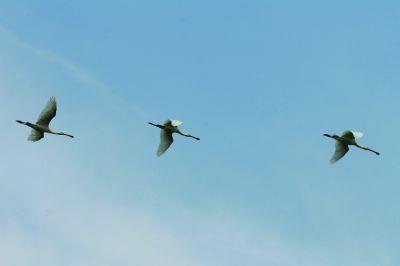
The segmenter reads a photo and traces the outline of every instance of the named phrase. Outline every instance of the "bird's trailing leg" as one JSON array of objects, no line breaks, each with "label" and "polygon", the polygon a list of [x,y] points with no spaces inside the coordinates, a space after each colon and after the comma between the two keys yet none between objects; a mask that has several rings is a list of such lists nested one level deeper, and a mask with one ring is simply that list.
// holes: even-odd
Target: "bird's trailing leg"
[{"label": "bird's trailing leg", "polygon": [[16,122],[30,127],[33,128],[34,128],[32,123],[28,122],[24,122],[20,120],[16,120]]},{"label": "bird's trailing leg", "polygon": [[323,136],[328,137],[333,139],[338,140],[340,137],[335,134],[334,135],[324,134],[323,135]]},{"label": "bird's trailing leg", "polygon": [[147,123],[149,124],[156,127],[163,129],[166,128],[162,125],[156,124],[149,122]]}]

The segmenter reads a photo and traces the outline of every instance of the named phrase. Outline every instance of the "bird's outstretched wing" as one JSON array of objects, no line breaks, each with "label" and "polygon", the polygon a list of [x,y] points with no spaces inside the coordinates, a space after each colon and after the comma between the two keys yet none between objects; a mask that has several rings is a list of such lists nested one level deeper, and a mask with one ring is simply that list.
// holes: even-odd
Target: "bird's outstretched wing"
[{"label": "bird's outstretched wing", "polygon": [[157,156],[161,156],[170,146],[173,142],[172,132],[164,130],[161,130],[160,135],[160,143],[157,152]]},{"label": "bird's outstretched wing", "polygon": [[360,138],[363,137],[363,133],[355,131],[350,131],[352,132],[354,137],[356,138]]},{"label": "bird's outstretched wing", "polygon": [[341,137],[351,140],[355,140],[355,138],[360,138],[364,135],[360,132],[347,130],[343,132]]},{"label": "bird's outstretched wing", "polygon": [[183,122],[176,120],[171,120],[169,119],[164,122],[164,126],[171,126],[175,127],[179,126],[183,124]]},{"label": "bird's outstretched wing", "polygon": [[33,129],[32,128],[31,133],[28,137],[28,140],[31,141],[35,142],[38,141],[43,138],[44,134],[43,132]]},{"label": "bird's outstretched wing", "polygon": [[37,120],[36,124],[48,127],[51,121],[56,115],[57,109],[57,105],[55,97],[51,97],[45,107],[40,114]]},{"label": "bird's outstretched wing", "polygon": [[347,153],[349,149],[347,145],[344,144],[339,141],[336,141],[335,148],[335,152],[330,161],[332,164],[339,160],[340,159]]}]

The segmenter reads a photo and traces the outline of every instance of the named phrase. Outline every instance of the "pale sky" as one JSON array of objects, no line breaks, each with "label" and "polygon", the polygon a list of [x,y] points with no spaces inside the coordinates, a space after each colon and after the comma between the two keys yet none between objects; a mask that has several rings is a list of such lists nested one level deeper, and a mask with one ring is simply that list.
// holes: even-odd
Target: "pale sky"
[{"label": "pale sky", "polygon": [[[182,266],[276,266],[400,266],[400,210],[399,177],[400,143],[396,142],[400,131],[398,119],[400,90],[400,2],[396,1],[228,1],[3,1],[0,6],[0,128],[3,150],[0,159],[0,266],[107,266],[111,265]],[[51,126],[76,137],[49,136],[37,143],[27,142],[29,129],[16,123],[16,119],[33,122],[51,95],[57,97],[58,113]],[[365,133],[360,143],[380,151],[381,155],[353,149],[334,166],[328,162],[334,151],[333,140],[322,137],[323,133],[340,133],[348,128]],[[172,147],[159,159],[156,155],[160,132],[146,122],[160,123],[169,118],[181,120],[183,130],[201,138],[198,142],[177,135]]]}]

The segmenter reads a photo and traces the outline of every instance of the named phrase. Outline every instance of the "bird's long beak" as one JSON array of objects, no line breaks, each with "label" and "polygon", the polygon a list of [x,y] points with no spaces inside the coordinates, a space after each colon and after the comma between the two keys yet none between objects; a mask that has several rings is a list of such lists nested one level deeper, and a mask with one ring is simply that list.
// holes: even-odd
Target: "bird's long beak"
[{"label": "bird's long beak", "polygon": [[67,136],[71,138],[74,138],[74,136],[61,132],[59,133],[55,133],[55,134]]},{"label": "bird's long beak", "polygon": [[23,124],[25,123],[19,120],[16,120],[17,123]]},{"label": "bird's long beak", "polygon": [[371,149],[369,149],[369,150],[377,155],[380,155],[380,153]]}]

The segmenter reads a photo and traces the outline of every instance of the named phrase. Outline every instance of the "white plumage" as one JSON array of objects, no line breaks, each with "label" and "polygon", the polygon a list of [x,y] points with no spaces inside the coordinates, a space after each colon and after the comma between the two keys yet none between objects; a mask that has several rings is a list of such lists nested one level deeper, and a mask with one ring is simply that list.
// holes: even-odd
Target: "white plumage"
[{"label": "white plumage", "polygon": [[336,140],[335,148],[335,152],[332,157],[330,161],[332,163],[334,163],[341,159],[349,150],[349,145],[352,145],[362,149],[370,151],[375,153],[375,154],[379,155],[379,153],[367,147],[362,146],[357,143],[355,139],[360,138],[364,135],[360,132],[349,130],[347,130],[343,132],[341,136],[334,135],[324,134],[324,136],[332,138]]},{"label": "white plumage", "polygon": [[17,123],[23,124],[32,128],[30,135],[28,136],[28,140],[36,142],[43,138],[45,133],[53,134],[58,135],[64,135],[73,138],[73,136],[62,132],[56,132],[52,131],[49,127],[50,123],[55,116],[56,116],[57,110],[57,103],[55,97],[51,97],[44,108],[41,112],[37,119],[36,123],[25,122],[19,121],[21,120],[16,120]]},{"label": "white plumage", "polygon": [[169,119],[165,121],[163,125],[158,124],[154,124],[150,122],[149,123],[149,124],[159,128],[161,129],[160,136],[160,143],[157,150],[157,156],[161,156],[170,147],[174,140],[172,135],[175,133],[179,134],[183,136],[193,138],[197,140],[201,140],[200,139],[189,134],[183,132],[177,127],[183,124],[183,122],[176,120],[171,120]]}]

